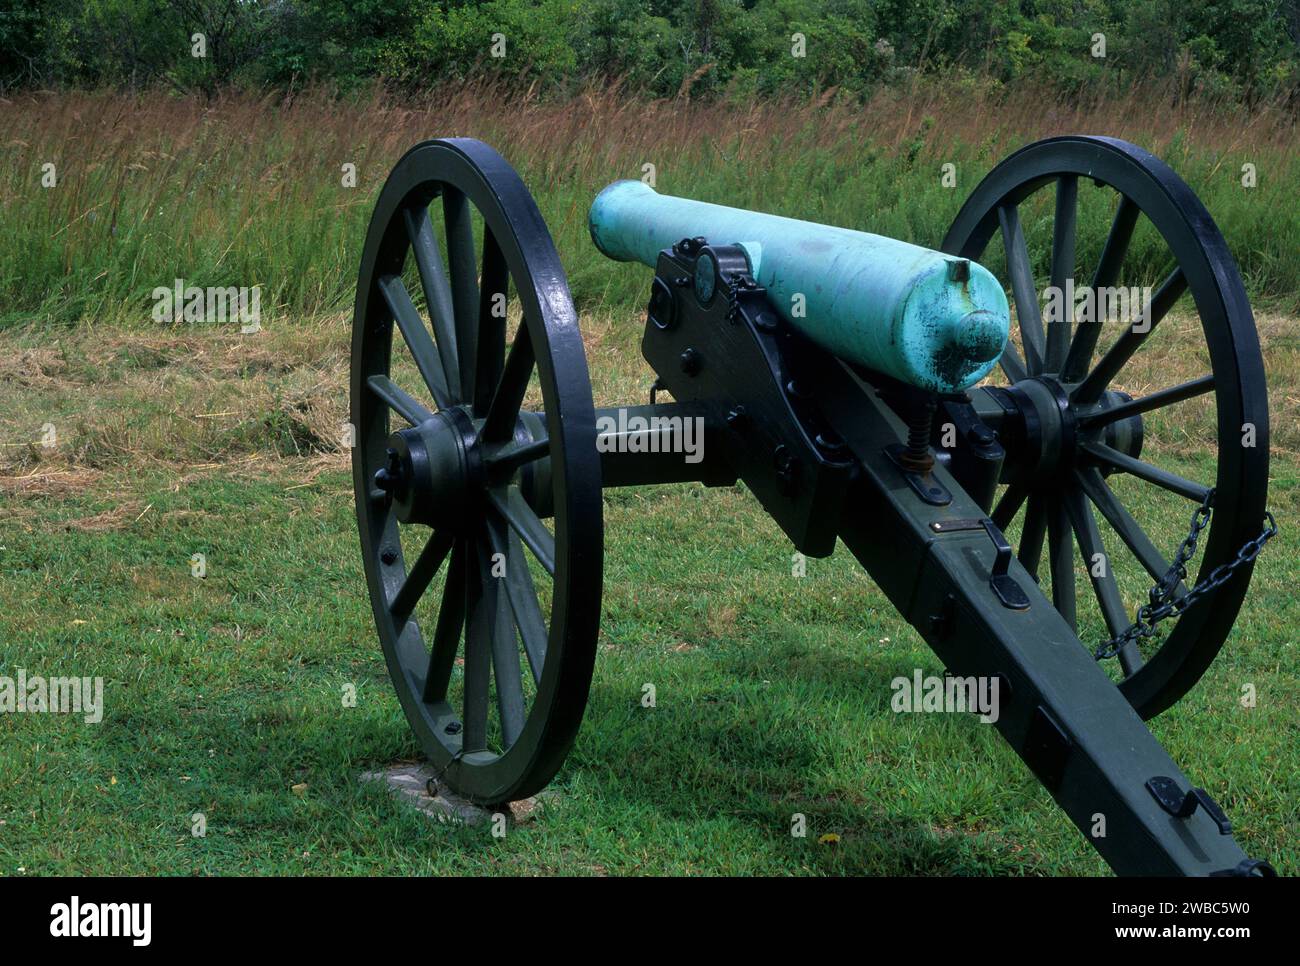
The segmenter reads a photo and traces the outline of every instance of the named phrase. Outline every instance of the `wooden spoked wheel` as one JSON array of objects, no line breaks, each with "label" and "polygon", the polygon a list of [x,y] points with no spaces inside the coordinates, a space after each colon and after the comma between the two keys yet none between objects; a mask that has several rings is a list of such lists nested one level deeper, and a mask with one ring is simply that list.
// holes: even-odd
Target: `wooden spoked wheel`
[{"label": "wooden spoked wheel", "polygon": [[513,169],[491,147],[468,138],[423,142],[400,159],[380,194],[369,226],[358,282],[352,343],[351,398],[355,500],[367,585],[383,652],[403,710],[443,783],[476,802],[501,803],[534,794],[555,775],[572,744],[587,701],[599,623],[603,537],[600,470],[590,383],[576,313],[553,242],[534,201]]},{"label": "wooden spoked wheel", "polygon": [[[1054,605],[1090,647],[1123,632],[1187,534],[1193,513],[1213,489],[1213,518],[1200,544],[1198,580],[1234,558],[1264,525],[1268,474],[1268,416],[1264,372],[1255,324],[1235,262],[1208,212],[1183,181],[1161,161],[1134,145],[1108,138],[1073,136],[1037,141],[996,166],[965,202],[943,244],[943,250],[996,267],[999,247],[1019,329],[1001,361],[1002,385],[1032,418],[1000,430],[1014,472],[992,511],[993,520],[1014,535],[1020,563],[1049,587]],[[1206,597],[1160,625],[1161,634],[1122,646],[1111,665],[1119,687],[1142,717],[1151,717],[1173,704],[1202,676],[1232,628],[1253,569],[1248,562]],[[1067,283],[1109,295],[1105,303],[1076,302],[1081,311],[1043,311],[1038,285],[1067,291]],[[1148,313],[1135,304],[1124,318],[1108,318],[1122,287],[1153,290]],[[1091,584],[1092,608],[1077,598],[1076,581]],[[1190,577],[1174,596],[1187,593]]]}]

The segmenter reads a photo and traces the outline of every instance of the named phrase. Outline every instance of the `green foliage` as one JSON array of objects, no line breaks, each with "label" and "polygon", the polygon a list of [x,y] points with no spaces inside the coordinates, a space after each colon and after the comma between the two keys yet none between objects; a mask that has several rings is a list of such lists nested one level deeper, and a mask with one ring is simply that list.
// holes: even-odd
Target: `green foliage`
[{"label": "green foliage", "polygon": [[577,66],[575,51],[555,25],[572,20],[578,13],[577,0],[492,0],[481,4],[449,6],[428,0],[417,0],[412,4],[415,22],[411,35],[387,37],[380,60],[382,73],[413,86],[426,85],[431,78],[464,77],[487,69],[495,62],[521,76],[559,78],[576,72]]},{"label": "green foliage", "polygon": [[[427,88],[432,81],[487,75],[507,85],[565,91],[590,78],[620,78],[630,90],[650,96],[805,93],[836,87],[862,95],[920,72],[963,69],[1002,83],[1024,78],[1045,82],[1070,95],[1106,91],[1141,78],[1169,77],[1191,92],[1250,100],[1295,92],[1300,74],[1300,0],[742,0],[242,0],[12,0],[0,15],[0,86],[105,84],[135,86],[161,80],[205,92],[230,83],[280,86],[321,80],[344,90],[380,79],[411,89]],[[190,36],[203,31],[210,47],[205,58],[192,57]]]}]

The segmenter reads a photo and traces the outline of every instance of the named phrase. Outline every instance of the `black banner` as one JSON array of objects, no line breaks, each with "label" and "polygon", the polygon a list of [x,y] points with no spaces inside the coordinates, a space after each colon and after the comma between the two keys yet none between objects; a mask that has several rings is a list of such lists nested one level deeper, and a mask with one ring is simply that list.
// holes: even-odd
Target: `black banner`
[{"label": "black banner", "polygon": [[1083,951],[1103,946],[1198,946],[1228,956],[1259,941],[1283,943],[1296,935],[1296,886],[1288,880],[945,879],[841,880],[569,880],[541,883],[531,879],[42,879],[0,878],[0,913],[11,950],[46,945],[81,955],[105,948],[129,955],[154,951],[337,953],[348,948],[402,950],[432,940],[438,950],[470,935],[495,935],[493,941],[540,942],[561,915],[575,934],[595,935],[614,927],[653,945],[660,932],[723,935],[736,947],[765,942],[775,932],[811,939],[844,933],[860,948],[914,943],[918,956],[1036,943],[1041,936]]}]

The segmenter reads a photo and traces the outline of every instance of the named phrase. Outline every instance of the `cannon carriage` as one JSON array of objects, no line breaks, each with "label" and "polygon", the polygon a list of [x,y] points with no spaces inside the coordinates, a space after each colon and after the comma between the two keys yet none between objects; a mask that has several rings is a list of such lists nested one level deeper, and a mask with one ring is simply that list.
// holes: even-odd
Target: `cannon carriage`
[{"label": "cannon carriage", "polygon": [[[380,642],[404,712],[443,783],[472,800],[494,804],[535,794],[557,774],[580,726],[595,659],[602,593],[602,488],[691,481],[727,486],[741,479],[802,554],[825,557],[841,540],[953,674],[996,680],[1001,701],[996,727],[1111,866],[1123,874],[1271,874],[1268,864],[1243,854],[1219,805],[1184,776],[1143,724],[1191,689],[1225,641],[1246,593],[1254,558],[1275,528],[1266,512],[1269,413],[1255,325],[1236,266],[1208,212],[1171,169],[1136,146],[1102,137],[1060,137],[1022,148],[983,179],[934,250],[869,234],[662,196],[636,181],[611,184],[593,203],[591,238],[606,255],[653,268],[641,351],[655,374],[649,402],[601,410],[594,406],[578,318],[549,232],[521,179],[490,146],[466,138],[423,142],[402,157],[379,195],[362,256],[354,318],[351,389],[356,505],[366,577]],[[1050,279],[1056,293],[1074,284],[1076,231],[1085,187],[1111,220],[1088,290],[1117,286],[1139,221],[1166,246],[1170,268],[1153,296],[1116,337],[1093,312],[1042,311],[1021,215],[1039,191],[1052,197]],[[1200,321],[1208,372],[1137,397],[1113,387],[1172,306],[1185,294]],[[1157,411],[1204,395],[1212,402],[1218,436],[1212,474],[1195,481],[1152,457],[1147,422]],[[1114,484],[1121,477],[1184,501],[1182,530],[1148,534]],[[1098,514],[1154,584],[1139,614],[1128,614],[1102,542]],[[698,459],[646,442],[653,426],[701,426]],[[1101,616],[1108,639],[1084,645],[1079,622],[1089,606]],[[980,263],[995,237],[1003,242],[1003,280]],[[395,371],[393,341],[403,341],[419,375]],[[425,299],[420,313],[404,279],[411,264]],[[512,292],[522,312],[516,325],[505,310]],[[1105,837],[1092,835],[1097,814],[1107,816]],[[1090,576],[1076,587],[1076,560]]]}]

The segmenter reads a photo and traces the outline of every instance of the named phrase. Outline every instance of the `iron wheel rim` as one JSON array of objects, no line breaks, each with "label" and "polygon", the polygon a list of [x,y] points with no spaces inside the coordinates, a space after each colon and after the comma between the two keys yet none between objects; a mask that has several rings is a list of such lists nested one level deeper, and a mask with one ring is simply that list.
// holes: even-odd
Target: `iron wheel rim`
[{"label": "iron wheel rim", "polygon": [[[557,772],[575,738],[587,700],[599,624],[603,534],[599,462],[595,444],[595,416],[583,345],[565,275],[542,216],[516,172],[492,148],[470,138],[427,141],[409,150],[392,170],[373,211],[360,268],[353,326],[351,405],[355,501],[367,586],[388,669],[407,720],[442,781],[472,801],[496,803],[527,797],[544,787]],[[532,460],[549,468],[553,509],[553,587],[544,656],[522,724],[507,743],[504,707],[498,708],[501,749],[480,748],[467,702],[458,715],[445,696],[425,692],[447,662],[444,645],[435,675],[433,645],[456,638],[452,656],[463,652],[467,692],[471,657],[469,636],[491,583],[482,561],[495,549],[512,559],[516,543],[532,548],[504,515],[521,501],[522,483],[486,485],[471,504],[464,533],[433,529],[426,545],[438,559],[425,594],[442,578],[442,602],[429,644],[417,618],[399,622],[393,611],[401,586],[422,563],[419,557],[409,569],[401,549],[401,526],[390,503],[375,496],[375,474],[385,465],[394,395],[380,399],[371,378],[389,378],[394,339],[402,339],[416,356],[389,300],[423,224],[418,213],[442,199],[447,290],[437,302],[453,316],[448,332],[456,337],[450,360],[442,354],[453,338],[430,339],[445,384],[425,378],[424,397],[433,396],[433,412],[472,425],[480,438],[496,423],[490,447],[499,455],[520,442],[519,417],[509,418],[509,402],[494,405],[519,348],[518,371],[527,365],[520,399],[535,372],[544,407],[529,422],[545,424],[547,444]],[[506,322],[494,344],[500,367],[490,398],[475,387],[488,385],[478,358],[493,356],[486,296],[489,272],[515,290],[523,320],[509,349],[505,344]],[[498,615],[505,605],[496,603],[485,619],[491,640],[474,644],[474,681],[500,674]],[[469,248],[464,247],[464,225],[471,225],[476,210],[485,229],[481,254],[470,229]],[[438,335],[434,301],[428,301],[429,327]],[[515,601],[500,581],[497,589],[516,615]],[[446,604],[465,595],[460,618]],[[482,670],[484,645],[490,650],[491,671]],[[522,618],[515,616],[516,643],[522,636]],[[504,519],[506,543],[498,544]]]}]

